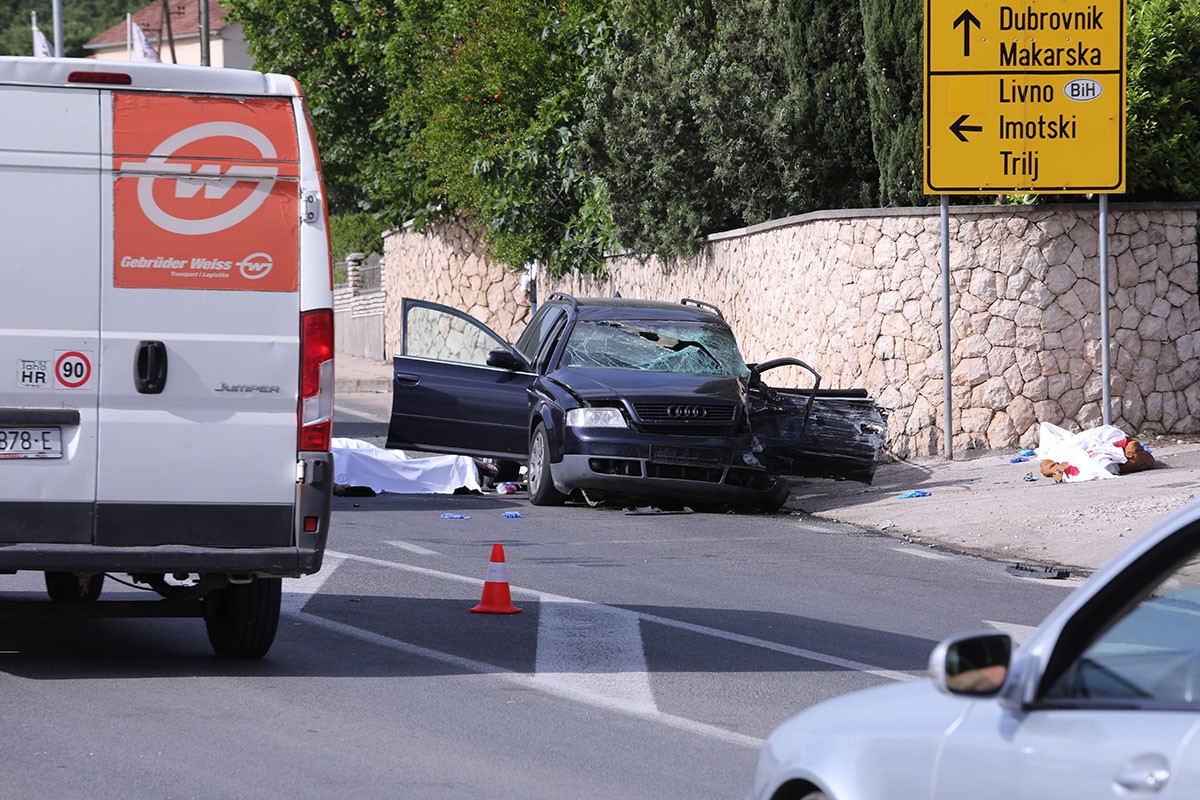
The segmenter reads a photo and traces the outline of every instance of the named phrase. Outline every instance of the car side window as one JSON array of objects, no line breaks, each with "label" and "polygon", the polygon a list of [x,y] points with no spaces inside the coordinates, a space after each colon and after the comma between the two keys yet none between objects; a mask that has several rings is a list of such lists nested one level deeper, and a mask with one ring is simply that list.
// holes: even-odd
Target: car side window
[{"label": "car side window", "polygon": [[1050,701],[1131,702],[1136,705],[1200,708],[1200,554],[1194,554],[1135,603],[1077,657],[1045,694],[1045,699]]},{"label": "car side window", "polygon": [[485,365],[488,353],[494,349],[507,348],[507,344],[475,319],[459,312],[447,309],[420,305],[405,307],[404,322],[403,355],[464,364]]},{"label": "car side window", "polygon": [[531,363],[535,362],[546,338],[565,315],[565,311],[558,305],[543,305],[536,313],[531,321],[516,343],[515,349]]}]

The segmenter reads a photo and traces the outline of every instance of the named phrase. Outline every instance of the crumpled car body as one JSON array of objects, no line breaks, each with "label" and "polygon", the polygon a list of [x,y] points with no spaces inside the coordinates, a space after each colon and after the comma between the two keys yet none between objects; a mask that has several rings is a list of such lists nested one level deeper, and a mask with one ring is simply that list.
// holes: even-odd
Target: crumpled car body
[{"label": "crumpled car body", "polygon": [[[402,352],[394,357],[393,409],[387,444],[390,448],[463,454],[529,465],[530,496],[535,504],[560,502],[578,493],[670,498],[686,501],[778,507],[786,498],[786,476],[815,476],[870,481],[881,454],[886,426],[884,415],[862,390],[822,390],[819,376],[799,359],[781,359],[747,366],[729,326],[715,307],[692,299],[676,303],[608,298],[579,299],[557,293],[541,306],[514,346],[467,314],[439,304],[405,298],[402,305]],[[805,371],[811,384],[803,389],[768,386],[766,376],[776,370]]]}]

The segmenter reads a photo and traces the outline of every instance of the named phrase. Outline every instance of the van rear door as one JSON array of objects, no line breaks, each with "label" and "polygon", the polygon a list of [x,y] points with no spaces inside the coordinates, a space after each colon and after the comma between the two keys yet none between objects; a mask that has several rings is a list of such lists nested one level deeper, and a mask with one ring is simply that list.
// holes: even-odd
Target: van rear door
[{"label": "van rear door", "polygon": [[126,546],[284,547],[294,545],[300,355],[298,110],[292,97],[235,97],[118,91],[103,94],[106,177],[100,200],[113,224],[104,230],[100,304],[104,330],[101,359],[96,544]]},{"label": "van rear door", "polygon": [[0,86],[0,276],[0,488],[0,542],[90,543],[96,484],[100,305],[97,266],[101,258],[101,181],[99,92],[12,85]]}]

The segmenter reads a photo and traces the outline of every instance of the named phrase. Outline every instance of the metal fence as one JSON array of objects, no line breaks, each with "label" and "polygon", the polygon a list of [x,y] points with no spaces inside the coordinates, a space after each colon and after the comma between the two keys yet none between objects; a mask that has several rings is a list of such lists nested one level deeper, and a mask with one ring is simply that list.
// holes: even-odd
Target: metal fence
[{"label": "metal fence", "polygon": [[[383,259],[381,255],[373,253],[357,264],[357,279],[355,289],[356,293],[375,291],[381,289],[381,272]],[[349,280],[350,267],[353,262],[348,260],[334,262],[334,283],[336,287],[345,286]]]}]

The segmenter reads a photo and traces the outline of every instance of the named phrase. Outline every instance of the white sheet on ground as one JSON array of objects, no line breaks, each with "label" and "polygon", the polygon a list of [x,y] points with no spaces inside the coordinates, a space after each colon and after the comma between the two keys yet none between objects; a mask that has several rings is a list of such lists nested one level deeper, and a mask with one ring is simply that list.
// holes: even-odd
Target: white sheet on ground
[{"label": "white sheet on ground", "polygon": [[377,492],[402,493],[452,493],[460,487],[481,491],[477,466],[471,457],[450,455],[419,458],[410,458],[400,451],[383,449],[358,439],[332,438],[331,444],[334,466],[335,484],[368,487]]},{"label": "white sheet on ground", "polygon": [[1039,431],[1040,440],[1036,452],[1037,458],[1067,463],[1076,469],[1067,471],[1064,475],[1064,481],[1082,481],[1115,477],[1121,464],[1127,461],[1123,449],[1127,436],[1122,430],[1110,425],[1104,425],[1073,434],[1053,424],[1042,422]]}]

